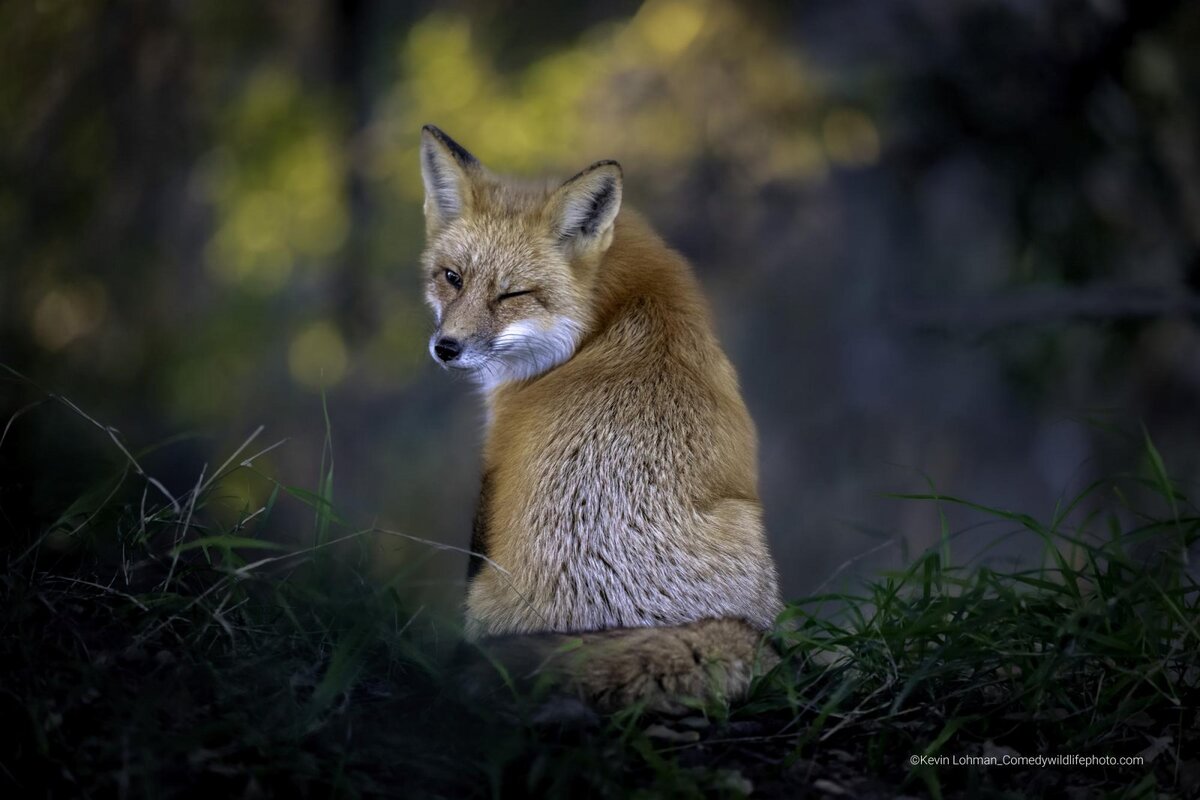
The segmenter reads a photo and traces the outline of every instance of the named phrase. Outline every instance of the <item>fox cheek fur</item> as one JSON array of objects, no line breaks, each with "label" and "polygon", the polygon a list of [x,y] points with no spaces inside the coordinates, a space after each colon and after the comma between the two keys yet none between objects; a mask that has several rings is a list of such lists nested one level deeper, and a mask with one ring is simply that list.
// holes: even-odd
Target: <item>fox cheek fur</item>
[{"label": "fox cheek fur", "polygon": [[[622,171],[615,161],[599,161],[560,185],[496,177],[440,130],[426,125],[420,147],[428,243],[421,262],[438,329],[430,340],[431,354],[440,364],[472,374],[486,391],[489,412],[484,455],[484,480],[472,542],[466,617],[467,637],[492,641],[497,657],[515,666],[556,663],[556,680],[602,707],[638,701],[669,708],[682,696],[733,697],[745,691],[755,666],[769,667],[777,658],[759,642],[781,607],[775,567],[767,547],[757,489],[757,440],[734,373],[715,337],[706,304],[688,264],[661,241],[637,215],[622,208]],[[548,658],[578,634],[585,646],[567,662]]]}]

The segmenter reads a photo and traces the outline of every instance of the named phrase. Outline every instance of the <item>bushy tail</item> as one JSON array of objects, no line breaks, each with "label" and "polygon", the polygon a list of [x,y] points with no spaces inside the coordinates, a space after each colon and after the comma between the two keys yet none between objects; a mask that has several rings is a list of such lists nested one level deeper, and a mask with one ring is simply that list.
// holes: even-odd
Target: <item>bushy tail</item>
[{"label": "bushy tail", "polygon": [[628,628],[573,634],[531,634],[491,638],[479,644],[489,663],[477,663],[468,670],[468,681],[473,692],[502,686],[504,675],[524,686],[547,680],[556,688],[574,695],[604,711],[612,711],[639,703],[649,710],[667,713],[681,713],[689,707],[687,700],[727,702],[744,697],[753,676],[770,670],[780,659],[762,633],[738,618],[709,619],[672,627]]}]

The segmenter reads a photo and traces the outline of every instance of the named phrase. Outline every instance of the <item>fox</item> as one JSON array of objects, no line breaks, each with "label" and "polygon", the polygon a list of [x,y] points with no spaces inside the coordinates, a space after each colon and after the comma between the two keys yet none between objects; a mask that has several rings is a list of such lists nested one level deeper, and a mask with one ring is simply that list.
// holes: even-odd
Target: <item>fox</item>
[{"label": "fox", "polygon": [[737,375],[717,340],[707,303],[688,261],[669,247],[634,210],[622,206],[623,170],[616,160],[597,161],[564,182],[513,178],[494,173],[439,128],[426,124],[419,143],[427,240],[419,260],[425,295],[436,325],[428,349],[437,365],[472,379],[482,389],[485,417],[481,487],[469,550],[464,632],[467,641],[484,645],[511,673],[552,675],[554,682],[596,708],[613,710],[639,703],[652,710],[675,711],[696,700],[733,701],[745,695],[754,675],[778,664],[778,655],[763,639],[783,606],[758,492],[757,431],[741,395]]}]

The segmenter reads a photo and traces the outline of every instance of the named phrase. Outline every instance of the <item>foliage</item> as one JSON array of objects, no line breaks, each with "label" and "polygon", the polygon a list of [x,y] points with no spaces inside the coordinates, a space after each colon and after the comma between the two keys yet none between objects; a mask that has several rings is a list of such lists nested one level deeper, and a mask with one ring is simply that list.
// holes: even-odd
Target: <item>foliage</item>
[{"label": "foliage", "polygon": [[[684,719],[655,719],[634,709],[604,719],[541,688],[483,698],[463,692],[454,668],[464,655],[456,624],[411,603],[404,570],[381,582],[367,577],[376,539],[406,534],[351,526],[332,504],[332,449],[316,492],[275,482],[267,503],[230,516],[218,496],[223,474],[258,470],[254,436],[180,498],[143,472],[144,453],[128,452],[115,432],[85,416],[108,436],[119,459],[32,541],[9,541],[1,580],[0,659],[7,667],[0,698],[8,724],[0,781],[26,794],[188,796],[199,793],[448,796],[781,796],[840,790],[867,797],[926,791],[933,797],[1016,793],[1060,797],[1065,790],[1104,790],[1116,796],[1186,795],[1198,786],[1195,718],[1200,709],[1200,602],[1197,585],[1171,559],[1150,567],[1134,545],[1148,538],[1170,557],[1200,536],[1200,513],[1168,475],[1149,439],[1147,472],[1095,484],[1062,506],[1049,521],[986,507],[985,512],[1032,531],[1045,542],[1045,567],[1008,573],[951,565],[952,536],[901,572],[872,580],[859,592],[801,597],[781,615],[774,640],[786,659],[734,707],[700,707]],[[1071,755],[1141,755],[1142,767],[910,767],[909,755]],[[1132,509],[1096,507],[1078,524],[1072,514],[1104,493],[1116,501],[1141,489],[1157,494],[1169,512],[1124,523]],[[282,545],[275,529],[281,504],[297,504],[313,512],[311,545]],[[932,492],[907,499],[944,505],[968,502]]]},{"label": "foliage", "polygon": [[[853,507],[859,531],[892,523],[880,490],[900,484],[879,465],[911,464],[972,497],[1006,486],[1023,509],[1053,503],[1080,463],[1084,483],[1128,464],[1135,451],[1059,424],[1106,407],[1121,419],[1146,419],[1185,483],[1200,475],[1196,423],[1200,240],[1200,63],[1195,45],[1200,5],[1164,0],[926,3],[675,0],[441,4],[423,2],[163,3],[156,0],[41,0],[0,6],[0,357],[43,384],[59,387],[141,442],[183,431],[198,433],[162,471],[173,492],[183,491],[197,462],[219,460],[242,432],[268,420],[271,436],[291,438],[287,460],[263,466],[295,483],[319,469],[322,442],[303,436],[324,390],[340,411],[345,506],[444,542],[458,541],[476,478],[473,397],[435,376],[425,349],[431,327],[414,266],[423,238],[417,144],[420,125],[437,122],[496,170],[562,179],[598,158],[620,159],[628,178],[626,200],[694,263],[760,429],[772,433],[763,453],[763,498],[787,585],[807,589],[865,544],[858,532],[807,541],[806,531],[834,529]],[[27,507],[22,476],[0,461],[0,502],[21,531],[56,507]],[[46,485],[62,465],[41,460],[47,427],[10,439],[8,449]],[[270,484],[234,475],[223,488],[256,508],[269,496]],[[932,528],[914,511],[893,532],[923,549]],[[2,393],[0,414],[20,408],[20,394]]]}]

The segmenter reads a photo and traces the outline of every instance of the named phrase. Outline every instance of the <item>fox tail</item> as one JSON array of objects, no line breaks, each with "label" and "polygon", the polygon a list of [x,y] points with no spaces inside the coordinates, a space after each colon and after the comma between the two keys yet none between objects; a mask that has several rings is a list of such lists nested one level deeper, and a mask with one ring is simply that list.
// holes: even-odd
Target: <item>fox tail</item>
[{"label": "fox tail", "polygon": [[500,687],[505,681],[526,686],[544,682],[575,696],[602,711],[613,711],[639,703],[649,711],[673,714],[684,713],[694,702],[730,702],[744,697],[754,676],[771,670],[781,659],[760,631],[739,618],[719,618],[666,627],[623,628],[592,632],[523,634],[486,639],[479,643],[485,659],[472,665],[467,671],[468,691],[481,694]]}]

